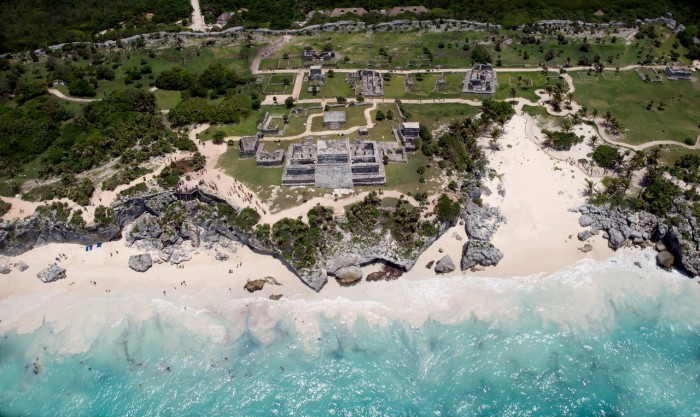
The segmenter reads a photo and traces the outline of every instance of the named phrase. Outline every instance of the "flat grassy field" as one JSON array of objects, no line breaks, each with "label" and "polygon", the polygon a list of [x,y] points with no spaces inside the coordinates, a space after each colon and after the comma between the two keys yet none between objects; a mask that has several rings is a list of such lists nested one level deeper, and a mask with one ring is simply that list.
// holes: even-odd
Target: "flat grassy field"
[{"label": "flat grassy field", "polygon": [[[440,184],[440,170],[437,165],[420,152],[409,155],[407,163],[391,163],[385,166],[387,177],[387,182],[386,189],[396,190],[405,193],[425,192],[430,193],[434,192]],[[424,182],[420,182],[421,175],[417,171],[419,167],[425,167]]]},{"label": "flat grassy field", "polygon": [[[694,141],[700,133],[700,79],[696,76],[690,81],[666,81],[659,83],[644,83],[634,71],[620,72],[620,81],[601,79],[597,81],[586,81],[575,78],[575,100],[580,104],[586,105],[589,109],[597,108],[601,116],[608,110],[622,123],[627,142],[637,144],[657,140],[671,140],[681,142],[689,138]],[[649,110],[645,107],[652,101],[654,106]],[[659,110],[658,105],[662,102],[665,106],[663,110]]]},{"label": "flat grassy field", "polygon": [[[341,126],[339,130],[348,129],[355,126],[366,126],[366,121],[364,115],[364,111],[369,107],[365,106],[352,106],[354,107],[334,108],[330,111],[344,111],[346,115],[346,121],[345,125]],[[323,126],[323,118],[321,117],[313,118],[311,131],[318,132],[328,130],[330,129]],[[374,118],[375,113],[373,110],[372,117]]]},{"label": "flat grassy field", "polygon": [[[538,36],[540,43],[529,43],[524,33],[508,30],[486,32],[397,32],[375,33],[370,37],[365,33],[325,33],[316,35],[295,37],[280,49],[261,62],[261,69],[298,68],[301,64],[301,57],[304,46],[319,49],[329,43],[339,56],[339,68],[354,68],[361,67],[387,69],[467,68],[472,66],[471,53],[476,45],[483,44],[490,53],[494,66],[499,60],[503,67],[536,67],[547,61],[549,66],[570,64],[577,65],[580,56],[586,56],[591,60],[598,54],[607,67],[634,65],[648,54],[658,58],[670,53],[675,36],[662,26],[657,26],[660,46],[656,47],[651,39],[633,40],[629,45],[622,39],[613,40],[612,36],[592,35],[587,40],[590,45],[588,52],[582,52],[583,37],[566,38],[567,42],[561,45],[555,35]],[[687,51],[681,46],[676,49],[682,55]],[[288,55],[288,60],[281,60],[284,54]]]},{"label": "flat grassy field", "polygon": [[345,74],[341,73],[335,73],[333,77],[326,77],[326,81],[324,83],[318,90],[316,96],[306,91],[311,86],[308,81],[303,83],[299,99],[319,98],[323,98],[327,99],[334,98],[339,96],[347,98],[351,98],[355,97],[354,92],[350,86],[345,80]]},{"label": "flat grassy field", "polygon": [[[544,89],[547,83],[554,85],[560,80],[554,79],[549,79],[541,72],[497,72],[498,85],[495,99],[504,100],[512,98],[511,92],[511,88],[515,88],[516,92],[516,97],[520,97],[534,101],[539,100],[534,90]],[[551,77],[556,77],[553,73],[549,73]],[[567,85],[562,82],[565,87]]]},{"label": "flat grassy field", "polygon": [[465,104],[449,103],[436,103],[432,104],[403,104],[403,108],[408,115],[408,119],[412,121],[417,121],[427,126],[432,131],[442,125],[448,124],[453,121],[475,116],[479,112],[479,108]]}]

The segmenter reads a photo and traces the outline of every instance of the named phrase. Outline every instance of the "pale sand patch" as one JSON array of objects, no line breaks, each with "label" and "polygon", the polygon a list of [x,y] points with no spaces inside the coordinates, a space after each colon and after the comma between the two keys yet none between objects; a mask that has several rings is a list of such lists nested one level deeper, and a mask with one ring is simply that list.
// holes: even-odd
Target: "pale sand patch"
[{"label": "pale sand patch", "polygon": [[[533,120],[517,115],[506,125],[501,150],[489,154],[490,166],[503,176],[488,183],[494,193],[484,199],[485,203],[500,207],[507,220],[495,234],[492,242],[505,256],[498,265],[476,274],[494,276],[520,276],[540,272],[553,272],[584,258],[603,259],[612,256],[612,250],[607,247],[607,242],[599,236],[590,240],[594,250],[585,255],[578,249],[585,244],[576,238],[576,234],[583,230],[578,223],[579,215],[568,210],[584,203],[585,174],[575,166],[565,161],[554,160],[527,137],[526,131],[534,131],[537,136],[542,134],[536,126],[525,126]],[[505,198],[495,192],[500,180],[506,192]]]}]

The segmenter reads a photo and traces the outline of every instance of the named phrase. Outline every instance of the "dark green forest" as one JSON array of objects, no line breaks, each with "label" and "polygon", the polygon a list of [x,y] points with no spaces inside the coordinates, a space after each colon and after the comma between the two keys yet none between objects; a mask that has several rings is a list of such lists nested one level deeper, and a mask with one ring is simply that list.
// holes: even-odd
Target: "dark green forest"
[{"label": "dark green forest", "polygon": [[[0,53],[40,48],[59,43],[81,41],[92,41],[100,31],[107,29],[120,29],[110,33],[111,37],[125,37],[135,34],[168,29],[176,29],[171,25],[166,25],[184,18],[189,18],[192,10],[189,0],[21,0],[0,0]],[[146,15],[153,13],[152,18]]]},{"label": "dark green forest", "polygon": [[[92,0],[88,1],[66,0],[53,1],[47,0],[0,0],[0,53],[33,49],[66,42],[112,39],[161,30],[171,31],[184,29],[173,23],[183,18],[186,24],[192,12],[189,0]],[[694,0],[573,0],[564,2],[557,0],[485,0],[477,1],[447,0],[426,0],[419,3],[431,9],[432,13],[419,17],[426,19],[454,18],[481,21],[512,27],[543,19],[566,19],[605,22],[616,20],[632,23],[636,18],[657,17],[670,10],[678,21],[695,30],[700,24],[700,5]],[[397,6],[416,5],[416,1],[388,0],[201,0],[201,6],[207,20],[212,23],[221,12],[236,11],[229,24],[277,29],[292,28],[295,21],[304,20],[307,11],[340,7],[363,7],[371,12],[361,18],[368,23],[376,23],[390,19],[377,11]],[[322,23],[330,18],[318,16],[309,23]],[[597,18],[593,13],[600,8],[606,15]],[[334,20],[359,17],[352,15],[339,17]],[[104,29],[113,29],[105,34],[98,35]]]},{"label": "dark green forest", "polygon": [[[488,0],[474,1],[452,0],[426,0],[422,1],[384,0],[272,0],[265,1],[249,0],[201,0],[203,12],[210,13],[210,19],[225,11],[236,11],[244,8],[249,11],[234,15],[231,24],[250,26],[268,26],[274,29],[288,28],[296,21],[304,20],[304,16],[308,11],[341,7],[362,7],[371,12],[361,18],[368,23],[375,23],[390,19],[376,11],[397,6],[422,5],[434,11],[429,15],[422,16],[427,19],[442,18],[465,19],[500,24],[508,28],[543,19],[564,19],[605,22],[616,20],[633,23],[636,18],[659,17],[668,11],[672,12],[678,21],[687,24],[697,24],[700,19],[700,7],[695,0],[575,0],[568,1],[552,0]],[[605,12],[605,16],[597,17],[593,13],[600,9]],[[324,21],[321,17],[318,22]]]}]

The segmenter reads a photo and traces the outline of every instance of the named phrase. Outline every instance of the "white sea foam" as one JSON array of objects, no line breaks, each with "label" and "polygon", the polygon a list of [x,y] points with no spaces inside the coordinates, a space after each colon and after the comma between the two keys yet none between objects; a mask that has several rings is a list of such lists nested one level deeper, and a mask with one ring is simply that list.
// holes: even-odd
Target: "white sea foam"
[{"label": "white sea foam", "polygon": [[205,290],[167,300],[136,294],[106,297],[79,297],[65,293],[48,292],[36,297],[12,297],[0,301],[0,310],[4,317],[1,330],[20,329],[33,332],[42,322],[48,323],[62,343],[53,344],[59,354],[84,352],[105,328],[121,326],[126,319],[137,322],[153,319],[174,323],[191,333],[207,337],[214,343],[227,343],[240,337],[246,330],[258,343],[271,344],[279,337],[279,326],[293,326],[309,352],[318,349],[315,342],[321,335],[320,320],[328,319],[339,326],[352,328],[359,318],[374,326],[385,326],[393,320],[402,320],[419,327],[429,320],[452,324],[472,319],[497,323],[502,326],[518,326],[528,319],[558,325],[565,330],[608,331],[614,326],[619,309],[632,310],[640,317],[651,316],[671,320],[683,320],[690,326],[700,325],[700,286],[680,274],[662,271],[655,266],[653,252],[623,250],[607,261],[599,262],[585,260],[556,273],[522,277],[492,278],[466,276],[368,283],[353,288],[346,297],[325,298],[323,294],[277,301],[260,298],[231,299],[217,290]]}]

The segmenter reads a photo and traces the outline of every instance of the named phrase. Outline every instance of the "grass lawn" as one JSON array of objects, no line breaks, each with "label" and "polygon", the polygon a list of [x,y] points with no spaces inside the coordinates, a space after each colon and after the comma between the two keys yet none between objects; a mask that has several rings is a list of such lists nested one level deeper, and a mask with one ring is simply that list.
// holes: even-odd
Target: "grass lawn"
[{"label": "grass lawn", "polygon": [[662,146],[660,156],[663,163],[671,167],[677,161],[685,154],[692,153],[700,155],[700,150],[692,150],[676,146]]},{"label": "grass lawn", "polygon": [[332,77],[326,77],[326,80],[323,85],[318,90],[315,96],[307,91],[311,84],[307,81],[303,83],[300,95],[300,99],[317,98],[334,98],[340,96],[347,98],[355,97],[354,91],[352,89],[345,80],[345,74],[337,73]]},{"label": "grass lawn", "polygon": [[295,74],[271,74],[262,76],[262,82],[260,85],[262,93],[266,95],[273,94],[291,94],[296,76]]},{"label": "grass lawn", "polygon": [[[332,108],[331,111],[344,111],[346,115],[346,121],[345,125],[341,126],[339,130],[347,129],[356,126],[366,126],[366,121],[364,116],[364,112],[369,106],[352,106],[354,107]],[[318,132],[332,129],[323,126],[323,117],[315,117],[312,122],[312,131]],[[372,118],[376,114],[372,111]]]},{"label": "grass lawn", "polygon": [[[436,190],[440,183],[440,170],[437,165],[419,151],[414,154],[409,155],[407,163],[391,163],[385,166],[387,177],[387,182],[386,189],[395,190],[404,193],[426,192],[430,194]],[[417,171],[421,166],[426,168],[424,176],[425,182],[421,183],[420,180],[421,176]]]},{"label": "grass lawn", "polygon": [[[601,79],[597,81],[585,81],[574,78],[576,87],[575,100],[589,109],[597,108],[602,116],[608,109],[622,124],[628,143],[638,144],[654,140],[672,140],[681,142],[688,138],[694,141],[700,133],[700,113],[697,109],[700,105],[700,79],[696,76],[690,81],[666,81],[659,83],[644,83],[634,71],[620,72],[620,81]],[[662,102],[666,105],[664,110],[658,110],[657,106]],[[653,100],[652,110],[646,110],[648,103]]]},{"label": "grass lawn", "polygon": [[413,121],[417,121],[425,125],[431,130],[433,130],[442,125],[447,124],[455,120],[460,120],[466,117],[474,117],[479,111],[480,108],[464,104],[452,103],[435,103],[431,104],[403,104],[404,111],[406,112],[409,120]]},{"label": "grass lawn", "polygon": [[264,168],[260,168],[256,166],[255,158],[244,159],[240,159],[238,146],[230,146],[225,153],[220,156],[216,166],[227,174],[241,181],[264,200],[270,199],[270,185],[280,186],[283,169],[282,167]]},{"label": "grass lawn", "polygon": [[[511,92],[511,88],[515,88],[516,92],[516,97],[520,97],[534,101],[539,100],[534,90],[544,89],[548,82],[553,85],[561,80],[553,79],[548,80],[542,72],[497,72],[498,85],[495,99],[504,100],[512,98]],[[553,72],[550,76],[555,76]]]},{"label": "grass lawn", "polygon": [[153,92],[156,98],[156,102],[159,109],[171,109],[175,107],[181,100],[181,91],[157,90]]},{"label": "grass lawn", "polygon": [[[567,64],[576,65],[582,55],[592,60],[595,55],[599,55],[606,66],[611,67],[635,64],[648,54],[656,58],[668,55],[676,36],[658,24],[657,31],[661,45],[657,48],[650,39],[634,40],[629,46],[621,39],[614,42],[611,36],[591,35],[588,39],[590,46],[589,52],[580,51],[584,39],[567,37],[565,45],[560,45],[555,35],[538,36],[540,43],[527,43],[526,34],[511,30],[503,30],[484,32],[397,32],[375,33],[369,38],[366,33],[325,33],[308,36],[296,36],[268,58],[262,60],[261,69],[296,68],[301,65],[300,57],[305,46],[319,49],[330,43],[340,59],[338,66],[342,68],[353,68],[362,67],[388,69],[467,68],[472,66],[471,53],[476,44],[484,44],[489,51],[495,65],[500,59],[502,67],[535,67],[544,62],[547,54],[551,55],[550,66]],[[681,46],[676,50],[682,55],[688,52]],[[290,57],[280,62],[285,53]],[[492,37],[499,41],[494,43]],[[425,53],[425,47],[430,54]],[[384,55],[379,50],[383,49]]]}]

